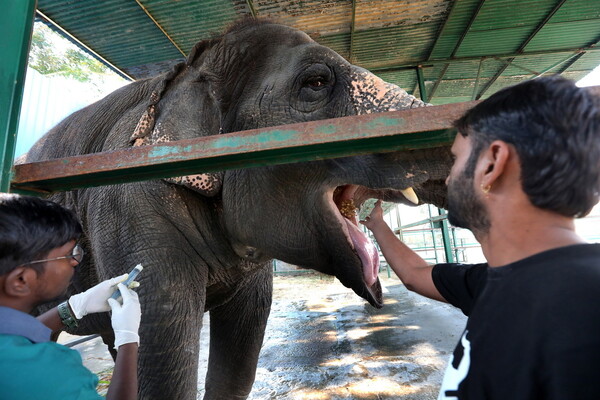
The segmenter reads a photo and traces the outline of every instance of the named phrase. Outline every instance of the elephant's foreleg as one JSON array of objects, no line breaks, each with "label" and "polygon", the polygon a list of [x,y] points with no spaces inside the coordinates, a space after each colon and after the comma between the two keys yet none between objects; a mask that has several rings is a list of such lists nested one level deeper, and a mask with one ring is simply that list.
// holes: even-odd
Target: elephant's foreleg
[{"label": "elephant's foreleg", "polygon": [[250,392],[254,381],[259,352],[261,348],[272,300],[272,271],[269,265],[246,278],[235,296],[227,303],[210,311],[210,343],[209,364],[206,379],[204,400],[215,400],[220,399],[237,400],[246,399]]},{"label": "elephant's foreleg", "polygon": [[154,313],[142,311],[142,323],[140,327],[139,368],[139,400],[195,400],[197,396],[198,364],[199,346],[203,303],[199,307],[197,303],[179,296],[173,298],[172,302],[160,302],[156,304],[146,304],[146,310],[152,308]]}]

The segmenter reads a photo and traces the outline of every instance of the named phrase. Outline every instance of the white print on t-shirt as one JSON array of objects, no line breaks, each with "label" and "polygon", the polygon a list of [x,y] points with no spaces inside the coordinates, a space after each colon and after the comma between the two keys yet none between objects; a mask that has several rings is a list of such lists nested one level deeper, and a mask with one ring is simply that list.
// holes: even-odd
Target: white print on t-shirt
[{"label": "white print on t-shirt", "polygon": [[470,351],[471,347],[467,335],[468,331],[465,330],[458,345],[462,345],[463,353],[457,369],[453,368],[454,360],[454,353],[451,358],[446,370],[438,398],[438,400],[453,400],[458,399],[458,387],[468,374],[470,363]]}]

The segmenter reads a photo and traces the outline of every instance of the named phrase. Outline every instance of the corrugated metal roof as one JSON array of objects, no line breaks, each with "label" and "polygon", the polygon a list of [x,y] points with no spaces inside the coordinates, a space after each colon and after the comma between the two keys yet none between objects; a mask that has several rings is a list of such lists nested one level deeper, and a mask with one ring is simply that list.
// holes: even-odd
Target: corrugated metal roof
[{"label": "corrugated metal roof", "polygon": [[486,97],[502,87],[544,73],[559,73],[577,79],[585,75],[600,63],[600,51],[595,47],[600,39],[600,0],[284,0],[233,0],[229,1],[207,0],[38,0],[38,10],[118,69],[136,79],[154,75],[166,71],[183,58],[198,41],[211,37],[239,18],[252,14],[302,29],[320,43],[333,49],[354,63],[371,70],[412,93],[419,94],[415,67],[422,65],[426,88],[433,104],[440,104]]}]

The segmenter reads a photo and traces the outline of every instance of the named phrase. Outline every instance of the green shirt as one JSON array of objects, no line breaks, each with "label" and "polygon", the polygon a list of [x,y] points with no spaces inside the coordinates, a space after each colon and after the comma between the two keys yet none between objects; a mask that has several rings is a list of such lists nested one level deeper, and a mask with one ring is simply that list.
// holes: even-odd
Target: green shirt
[{"label": "green shirt", "polygon": [[32,316],[10,308],[0,307],[0,400],[38,400],[103,399],[96,391],[98,377],[83,366],[81,357],[77,351],[50,341],[50,330]]}]

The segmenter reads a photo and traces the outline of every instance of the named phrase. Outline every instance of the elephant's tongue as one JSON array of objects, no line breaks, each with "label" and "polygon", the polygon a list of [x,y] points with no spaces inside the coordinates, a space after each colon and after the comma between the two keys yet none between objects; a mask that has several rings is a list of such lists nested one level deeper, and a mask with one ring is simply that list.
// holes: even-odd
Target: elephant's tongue
[{"label": "elephant's tongue", "polygon": [[379,256],[378,251],[374,244],[353,222],[346,218],[344,218],[355,249],[360,258],[362,263],[364,279],[368,287],[371,287],[377,280],[379,265]]}]

